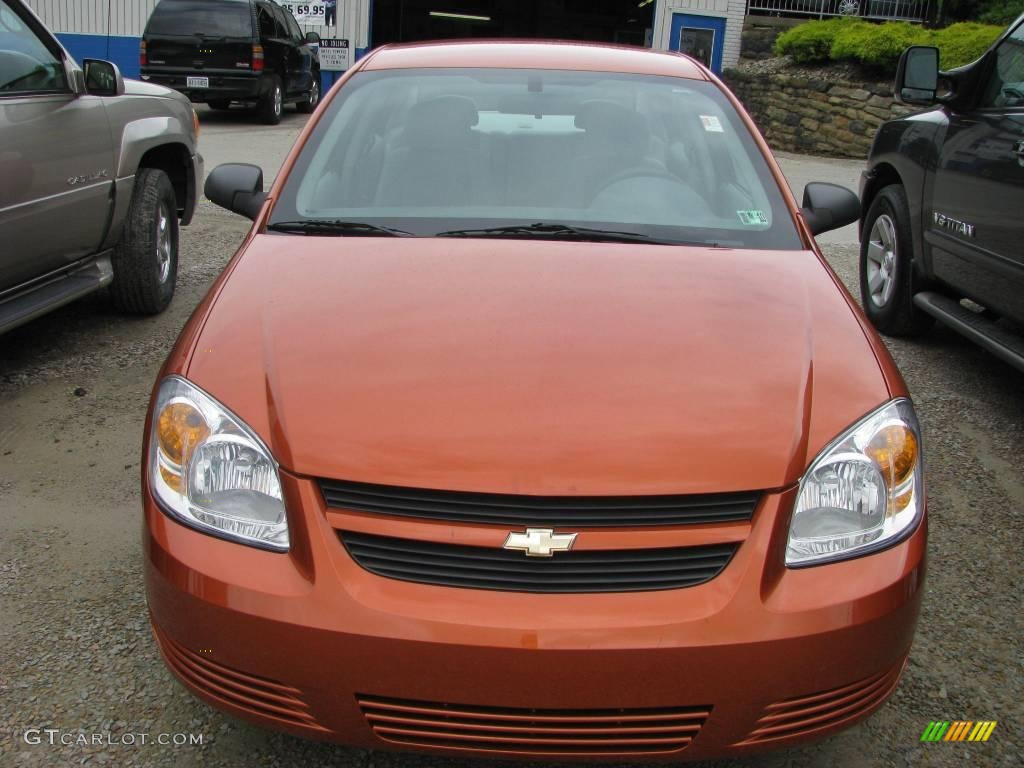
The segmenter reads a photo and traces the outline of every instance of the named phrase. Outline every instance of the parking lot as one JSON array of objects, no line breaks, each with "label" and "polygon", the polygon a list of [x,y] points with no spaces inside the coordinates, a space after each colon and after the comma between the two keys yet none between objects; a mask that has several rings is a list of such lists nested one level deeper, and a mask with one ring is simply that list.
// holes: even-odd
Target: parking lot
[{"label": "parking lot", "polygon": [[[77,765],[438,767],[487,763],[351,750],[277,735],[229,718],[192,698],[166,671],[150,635],[141,574],[139,480],[143,420],[155,374],[184,322],[245,235],[247,222],[203,201],[192,226],[183,229],[178,291],[170,309],[158,317],[128,320],[114,312],[100,294],[73,304],[0,337],[0,659],[0,765]],[[921,340],[889,342],[914,397],[925,435],[930,524],[928,579],[917,638],[901,684],[891,701],[866,722],[825,742],[730,764],[756,766],[1018,766],[1024,764],[1024,630],[1020,548],[1024,537],[1024,376],[943,327]],[[279,127],[255,126],[245,114],[202,111],[202,149],[208,170],[221,162],[244,161],[262,164],[268,186],[306,118],[289,110]],[[785,156],[782,164],[799,197],[804,181],[817,180],[856,185],[858,163]],[[996,720],[998,725],[987,743],[920,743],[921,733],[931,720]],[[823,237],[826,256],[847,287],[856,293],[857,248],[852,227]],[[59,729],[62,734],[136,734],[135,742],[50,744],[26,742],[28,729]],[[201,744],[159,744],[158,734],[202,735]]]}]

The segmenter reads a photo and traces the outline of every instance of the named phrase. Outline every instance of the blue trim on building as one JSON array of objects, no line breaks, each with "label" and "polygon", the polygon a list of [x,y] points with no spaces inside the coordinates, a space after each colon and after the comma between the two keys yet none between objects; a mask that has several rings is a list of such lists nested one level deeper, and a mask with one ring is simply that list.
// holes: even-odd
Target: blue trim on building
[{"label": "blue trim on building", "polygon": [[716,74],[721,76],[727,18],[701,15],[693,15],[677,12],[673,12],[672,17],[671,32],[669,50],[680,51],[681,45],[680,35],[684,27],[711,30],[714,34],[711,62],[710,68]]}]

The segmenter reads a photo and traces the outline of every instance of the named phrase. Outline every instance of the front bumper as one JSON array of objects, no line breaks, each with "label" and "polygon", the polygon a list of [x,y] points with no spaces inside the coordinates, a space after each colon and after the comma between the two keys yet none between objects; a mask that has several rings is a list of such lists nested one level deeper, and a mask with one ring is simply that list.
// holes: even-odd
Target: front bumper
[{"label": "front bumper", "polygon": [[[422,585],[372,575],[353,562],[338,539],[338,528],[396,531],[401,526],[410,538],[445,535],[452,525],[381,520],[373,515],[328,511],[314,482],[281,473],[292,533],[292,551],[280,555],[220,540],[189,529],[166,517],[144,489],[147,593],[156,635],[170,669],[195,695],[235,715],[294,734],[363,747],[565,758],[694,760],[737,755],[822,737],[864,718],[883,703],[895,687],[912,640],[922,593],[926,535],[925,522],[907,540],[879,554],[831,565],[793,570],[780,566],[794,490],[764,496],[751,523],[731,524],[744,541],[726,569],[709,583],[685,589],[623,594],[521,594]],[[682,536],[707,536],[696,526]]]},{"label": "front bumper", "polygon": [[[257,73],[214,70],[178,71],[163,71],[151,68],[141,68],[141,77],[144,81],[167,87],[184,94],[192,103],[207,103],[213,101],[256,101],[264,91],[262,74]],[[188,88],[186,79],[191,76],[207,77],[209,81],[209,88]]]}]

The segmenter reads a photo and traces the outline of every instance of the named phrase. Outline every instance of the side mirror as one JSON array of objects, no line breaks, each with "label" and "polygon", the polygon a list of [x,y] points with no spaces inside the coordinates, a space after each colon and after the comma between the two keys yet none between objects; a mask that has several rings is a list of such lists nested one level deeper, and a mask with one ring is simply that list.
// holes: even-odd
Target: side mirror
[{"label": "side mirror", "polygon": [[933,46],[911,46],[904,51],[900,58],[897,69],[894,87],[894,93],[899,101],[906,104],[929,105],[936,101],[939,73],[939,50]]},{"label": "side mirror", "polygon": [[314,44],[318,44],[322,41],[318,33],[311,31],[305,33],[305,37],[304,38],[306,43]]},{"label": "side mirror", "polygon": [[858,196],[847,188],[835,184],[820,182],[813,182],[806,185],[804,192],[802,212],[805,220],[814,235],[837,229],[855,222],[860,218],[861,206]]},{"label": "side mirror", "polygon": [[92,95],[103,96],[119,96],[124,94],[125,90],[124,80],[118,67],[111,62],[97,59],[83,59],[83,65],[85,88],[85,92]]},{"label": "side mirror", "polygon": [[253,220],[257,217],[266,197],[263,187],[263,173],[260,167],[249,164],[229,163],[220,165],[210,172],[205,182],[204,191],[207,198],[217,205]]}]

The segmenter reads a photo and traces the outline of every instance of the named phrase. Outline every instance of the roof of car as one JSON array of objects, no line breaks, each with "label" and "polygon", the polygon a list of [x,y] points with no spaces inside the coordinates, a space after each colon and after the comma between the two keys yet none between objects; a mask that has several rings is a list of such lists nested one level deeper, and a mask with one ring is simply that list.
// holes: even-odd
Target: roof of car
[{"label": "roof of car", "polygon": [[364,69],[371,70],[420,68],[463,68],[555,69],[662,75],[702,80],[707,78],[702,68],[690,58],[680,54],[627,46],[605,45],[567,41],[474,41],[433,42],[380,47],[364,63]]}]

